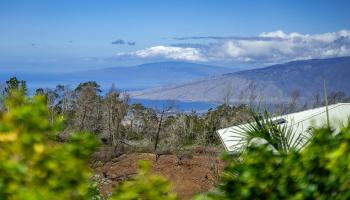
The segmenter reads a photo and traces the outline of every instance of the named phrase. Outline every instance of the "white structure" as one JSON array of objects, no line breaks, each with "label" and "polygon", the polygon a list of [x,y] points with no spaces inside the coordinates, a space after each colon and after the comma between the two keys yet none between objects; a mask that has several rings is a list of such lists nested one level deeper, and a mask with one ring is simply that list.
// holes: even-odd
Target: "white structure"
[{"label": "white structure", "polygon": [[[279,124],[284,124],[286,123],[289,128],[291,126],[294,132],[299,134],[307,132],[311,126],[314,127],[319,127],[327,124],[326,107],[317,108],[294,113],[272,118]],[[242,125],[230,127],[223,129],[218,130],[217,132],[223,144],[227,151],[232,152],[241,149],[242,146],[246,145],[246,140],[244,140],[244,135],[241,134],[247,124]],[[348,122],[350,115],[350,103],[337,103],[339,104],[329,105],[328,107],[329,113],[330,123],[333,128],[337,129]]]}]

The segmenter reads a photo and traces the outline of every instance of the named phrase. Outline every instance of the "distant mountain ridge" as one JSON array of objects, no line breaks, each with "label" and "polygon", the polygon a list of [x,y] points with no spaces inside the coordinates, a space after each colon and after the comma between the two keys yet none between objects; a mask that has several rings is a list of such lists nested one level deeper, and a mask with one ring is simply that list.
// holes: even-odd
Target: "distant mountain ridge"
[{"label": "distant mountain ridge", "polygon": [[79,79],[82,80],[93,80],[106,83],[105,85],[109,85],[115,83],[118,88],[132,88],[130,89],[148,88],[162,85],[178,83],[191,80],[236,71],[238,70],[223,67],[185,62],[159,62],[157,63],[150,63],[127,67],[122,67],[108,68],[100,70],[95,70],[63,75],[69,80]]},{"label": "distant mountain ridge", "polygon": [[12,73],[0,74],[0,81],[3,82],[12,76],[16,76],[23,80],[27,80],[29,84],[34,87],[53,87],[58,84],[73,85],[86,81],[97,81],[103,88],[107,89],[113,84],[115,84],[117,88],[124,90],[137,90],[158,86],[178,83],[221,74],[231,72],[238,71],[238,69],[232,68],[184,62],[160,62],[156,63],[151,63],[125,67],[117,67],[94,70],[60,74]]},{"label": "distant mountain ridge", "polygon": [[268,103],[283,102],[289,101],[292,91],[299,91],[301,100],[310,100],[315,93],[323,94],[323,83],[326,81],[328,91],[342,91],[350,96],[350,57],[337,57],[339,58],[318,59],[295,61],[262,68],[230,73],[225,74],[186,83],[170,86],[160,87],[131,93],[134,98],[159,100],[162,99],[185,101],[197,101],[222,103],[226,95],[230,93],[230,102],[238,102],[242,97],[247,98],[249,91],[254,91],[261,100]]}]

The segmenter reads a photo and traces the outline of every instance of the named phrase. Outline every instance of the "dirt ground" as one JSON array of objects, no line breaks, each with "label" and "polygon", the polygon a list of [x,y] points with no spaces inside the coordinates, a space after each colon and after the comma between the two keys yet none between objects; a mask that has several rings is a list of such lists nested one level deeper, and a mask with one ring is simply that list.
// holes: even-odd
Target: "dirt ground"
[{"label": "dirt ground", "polygon": [[100,183],[101,193],[105,196],[109,196],[112,192],[114,187],[116,187],[119,183],[128,179],[136,173],[139,160],[150,160],[153,164],[153,172],[165,176],[172,182],[174,190],[175,190],[181,199],[190,199],[195,195],[202,192],[206,192],[213,188],[217,183],[219,175],[225,164],[215,155],[191,155],[187,154],[173,155],[161,155],[156,162],[156,155],[149,153],[131,153],[129,154],[124,154],[107,162],[98,162],[93,165],[93,167]]}]

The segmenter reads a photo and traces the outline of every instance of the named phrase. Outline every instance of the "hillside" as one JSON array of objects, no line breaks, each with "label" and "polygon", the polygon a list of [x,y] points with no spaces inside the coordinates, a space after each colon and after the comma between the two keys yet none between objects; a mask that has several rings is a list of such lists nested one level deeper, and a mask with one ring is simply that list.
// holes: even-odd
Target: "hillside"
[{"label": "hillside", "polygon": [[350,93],[350,57],[338,57],[340,58],[318,59],[306,60],[289,62],[289,63],[275,65],[263,68],[224,74],[204,79],[171,86],[160,87],[131,93],[134,98],[147,99],[170,99],[184,101],[223,102],[224,96],[229,94],[231,102],[239,101],[241,97],[247,98],[252,90],[259,98],[268,103],[272,103],[284,101],[288,101],[292,91],[299,90],[301,99],[306,101],[311,99],[316,92],[322,94],[324,81],[326,81],[328,91],[342,91],[349,95]]},{"label": "hillside", "polygon": [[23,73],[4,73],[0,74],[0,81],[3,82],[7,80],[12,76],[16,76],[21,79],[25,80],[29,83],[29,87],[35,88],[36,87],[53,87],[58,84],[64,84],[75,85],[85,81],[89,81],[93,80],[101,84],[104,89],[108,89],[113,83],[119,88],[125,90],[129,90],[142,89],[164,85],[178,83],[197,79],[230,72],[238,71],[238,69],[207,65],[184,62],[161,62],[157,63],[151,63],[133,66],[121,67],[116,67],[94,70],[74,72],[74,73],[49,74]]}]

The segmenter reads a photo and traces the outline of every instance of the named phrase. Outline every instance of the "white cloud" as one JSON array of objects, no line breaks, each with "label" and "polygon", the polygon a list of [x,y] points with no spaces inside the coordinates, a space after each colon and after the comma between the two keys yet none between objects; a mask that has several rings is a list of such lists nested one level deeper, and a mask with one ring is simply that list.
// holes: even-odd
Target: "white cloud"
[{"label": "white cloud", "polygon": [[209,56],[213,59],[220,60],[234,60],[244,62],[271,63],[276,63],[285,62],[293,60],[303,59],[322,58],[344,56],[350,56],[350,31],[346,30],[342,30],[337,32],[318,34],[313,35],[296,33],[286,33],[280,30],[279,31],[263,33],[257,37],[249,39],[229,39],[223,42],[217,44],[216,51],[223,51]]},{"label": "white cloud", "polygon": [[[134,56],[140,58],[162,58],[176,60],[201,61],[213,61],[217,62],[224,61],[254,62],[255,63],[265,64],[278,63],[302,59],[323,58],[343,56],[350,56],[350,30],[343,30],[336,32],[317,34],[303,34],[295,32],[287,33],[279,30],[274,32],[266,32],[262,33],[256,37],[246,38],[248,37],[231,37],[218,39],[211,43],[201,46],[200,45],[194,46],[187,42],[188,46],[182,44],[182,46],[156,46],[137,51],[130,53],[119,53],[118,56]],[[192,39],[197,37],[191,37]]]},{"label": "white cloud", "polygon": [[276,38],[286,39],[291,38],[309,37],[309,35],[305,35],[295,32],[293,32],[289,34],[286,33],[281,30],[276,30],[278,31],[270,32],[264,32],[259,35],[259,37],[263,37]]},{"label": "white cloud", "polygon": [[156,46],[152,47],[130,53],[120,53],[116,55],[123,56],[135,56],[141,58],[163,58],[175,60],[199,61],[206,61],[206,58],[201,54],[200,49],[188,47],[183,47],[163,46]]}]

